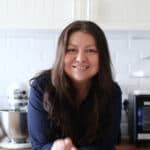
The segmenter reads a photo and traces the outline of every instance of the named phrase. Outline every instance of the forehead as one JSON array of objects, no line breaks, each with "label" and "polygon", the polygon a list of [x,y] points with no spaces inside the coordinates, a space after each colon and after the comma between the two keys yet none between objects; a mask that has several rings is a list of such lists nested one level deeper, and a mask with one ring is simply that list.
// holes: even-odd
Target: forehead
[{"label": "forehead", "polygon": [[92,34],[91,34],[87,32],[77,31],[78,32],[74,32],[71,34],[70,35],[68,39],[68,44],[72,43],[73,42],[78,43],[76,42],[81,43],[82,43],[82,42],[86,44],[87,42],[87,44],[90,43],[95,44],[95,39]]}]

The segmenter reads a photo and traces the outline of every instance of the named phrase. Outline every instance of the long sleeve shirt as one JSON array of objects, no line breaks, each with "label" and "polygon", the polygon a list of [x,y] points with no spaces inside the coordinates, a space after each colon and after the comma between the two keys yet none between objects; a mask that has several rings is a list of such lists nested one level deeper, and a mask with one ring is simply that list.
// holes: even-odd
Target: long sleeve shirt
[{"label": "long sleeve shirt", "polygon": [[[28,127],[30,138],[30,139],[32,146],[32,150],[51,150],[52,145],[55,139],[53,138],[56,137],[57,137],[57,132],[54,127],[50,122],[48,118],[48,114],[43,107],[43,91],[38,89],[42,89],[41,83],[43,79],[37,80],[38,79],[34,80],[32,84],[31,83],[30,93],[28,107]],[[85,145],[77,148],[80,150],[114,150],[115,148],[115,143],[116,141],[110,137],[117,137],[120,126],[121,114],[121,91],[119,86],[115,83],[117,87],[116,95],[114,98],[116,99],[114,100],[115,104],[114,106],[115,106],[114,110],[115,116],[115,127],[114,132],[115,133],[111,132],[116,135],[114,135],[110,136],[106,142],[100,142],[97,144],[95,144]],[[51,132],[46,132],[49,130]]]}]

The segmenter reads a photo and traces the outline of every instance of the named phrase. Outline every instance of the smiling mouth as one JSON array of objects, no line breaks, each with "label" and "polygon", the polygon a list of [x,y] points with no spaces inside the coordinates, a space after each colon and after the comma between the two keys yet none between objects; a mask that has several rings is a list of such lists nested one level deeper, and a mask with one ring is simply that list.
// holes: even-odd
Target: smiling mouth
[{"label": "smiling mouth", "polygon": [[85,70],[89,68],[89,66],[87,65],[73,65],[72,67],[79,70]]}]

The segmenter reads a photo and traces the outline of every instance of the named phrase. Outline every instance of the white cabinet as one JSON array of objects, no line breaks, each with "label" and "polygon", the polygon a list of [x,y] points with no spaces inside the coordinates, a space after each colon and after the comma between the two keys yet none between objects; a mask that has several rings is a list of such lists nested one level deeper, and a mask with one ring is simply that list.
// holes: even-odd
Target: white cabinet
[{"label": "white cabinet", "polygon": [[150,0],[128,0],[127,9],[127,20],[130,24],[134,25],[133,28],[141,29],[145,30],[146,29],[150,30]]},{"label": "white cabinet", "polygon": [[84,5],[82,0],[0,0],[0,29],[53,29],[51,30],[61,29],[67,24],[76,19],[86,18],[86,9],[87,7],[85,6],[86,2],[84,0]]},{"label": "white cabinet", "polygon": [[112,30],[150,30],[150,0],[90,0],[90,4],[89,11],[90,12],[89,19],[94,21],[96,22],[105,29]]},{"label": "white cabinet", "polygon": [[49,29],[56,30],[62,29],[66,25],[74,20],[81,19],[88,19],[94,21],[100,25],[103,29],[110,30],[150,30],[150,0],[0,0],[0,29]]}]

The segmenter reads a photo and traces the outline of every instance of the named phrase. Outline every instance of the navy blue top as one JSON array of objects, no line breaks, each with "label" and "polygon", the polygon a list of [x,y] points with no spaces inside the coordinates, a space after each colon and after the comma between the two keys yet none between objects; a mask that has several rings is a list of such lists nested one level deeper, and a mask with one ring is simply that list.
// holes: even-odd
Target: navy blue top
[{"label": "navy blue top", "polygon": [[[28,127],[30,138],[30,139],[32,146],[32,150],[50,150],[54,141],[57,136],[58,133],[56,131],[54,127],[48,119],[48,113],[44,110],[43,105],[43,95],[42,88],[43,88],[41,83],[43,82],[44,84],[45,80],[46,79],[42,78],[40,79],[36,79],[32,82],[30,90],[30,93],[28,107]],[[122,95],[120,87],[115,83],[116,85],[116,93],[114,98],[115,106],[114,104],[115,122],[115,127],[114,132],[112,132],[113,135],[108,137],[107,141],[103,142],[100,141],[98,144],[85,145],[81,147],[78,147],[79,150],[114,150],[115,148],[115,141],[114,137],[117,138],[118,132],[120,128],[121,112],[121,99]],[[84,103],[81,105],[85,105]]]}]

